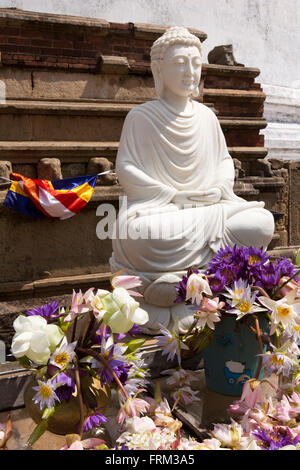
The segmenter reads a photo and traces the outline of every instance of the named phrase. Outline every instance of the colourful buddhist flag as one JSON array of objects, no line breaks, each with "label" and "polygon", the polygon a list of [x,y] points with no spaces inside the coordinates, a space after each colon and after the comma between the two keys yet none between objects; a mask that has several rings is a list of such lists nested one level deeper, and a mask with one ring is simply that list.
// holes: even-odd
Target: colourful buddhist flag
[{"label": "colourful buddhist flag", "polygon": [[11,173],[10,176],[12,182],[5,199],[4,204],[8,208],[13,209],[25,215],[39,218],[48,217],[62,220],[67,219],[75,215],[84,208],[91,198],[93,193],[98,175],[94,175],[54,180],[52,181],[40,179],[31,179],[15,173]]}]

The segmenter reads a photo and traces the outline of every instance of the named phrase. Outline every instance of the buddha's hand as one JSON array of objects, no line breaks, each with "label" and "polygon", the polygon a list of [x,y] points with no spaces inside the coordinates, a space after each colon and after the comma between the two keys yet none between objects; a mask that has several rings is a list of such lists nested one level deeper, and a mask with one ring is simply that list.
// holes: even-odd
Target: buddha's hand
[{"label": "buddha's hand", "polygon": [[186,205],[189,206],[202,205],[200,206],[215,204],[221,200],[221,190],[218,188],[213,188],[203,191],[178,191],[174,197],[172,202],[173,202],[182,208]]}]

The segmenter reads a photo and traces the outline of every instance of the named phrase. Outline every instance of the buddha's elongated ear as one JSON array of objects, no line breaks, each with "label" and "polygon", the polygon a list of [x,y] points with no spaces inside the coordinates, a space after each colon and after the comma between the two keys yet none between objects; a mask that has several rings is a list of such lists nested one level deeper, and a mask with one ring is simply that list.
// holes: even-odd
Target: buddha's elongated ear
[{"label": "buddha's elongated ear", "polygon": [[162,94],[163,88],[163,82],[161,78],[161,76],[160,63],[157,61],[152,61],[151,64],[151,68],[154,80],[155,89],[158,96],[159,96]]},{"label": "buddha's elongated ear", "polygon": [[199,96],[200,92],[200,87],[198,86],[196,86],[193,91],[192,93],[192,97],[195,98],[197,98]]}]

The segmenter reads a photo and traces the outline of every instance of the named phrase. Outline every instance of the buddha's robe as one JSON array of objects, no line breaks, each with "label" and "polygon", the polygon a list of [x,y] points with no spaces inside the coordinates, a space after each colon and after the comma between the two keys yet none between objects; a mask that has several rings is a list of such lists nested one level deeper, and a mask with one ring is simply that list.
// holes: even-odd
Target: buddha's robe
[{"label": "buddha's robe", "polygon": [[[156,280],[165,273],[176,273],[180,276],[190,266],[196,265],[203,268],[218,250],[226,245],[253,245],[266,247],[271,240],[274,230],[273,215],[264,209],[264,202],[248,202],[233,193],[234,176],[234,167],[232,159],[227,149],[225,139],[217,118],[213,112],[203,104],[192,100],[191,113],[179,115],[163,100],[159,99],[138,106],[131,110],[125,120],[116,162],[117,177],[128,199],[128,209],[120,212],[117,227],[117,236],[113,243],[113,255],[111,259],[112,271],[125,267],[151,281]],[[172,201],[178,191],[201,191],[217,187],[221,189],[222,197],[218,203],[207,205],[203,202],[188,208],[181,208]],[[139,238],[129,235],[138,231],[145,233],[156,233],[156,238]],[[129,238],[119,238],[118,227],[124,229],[127,222]]]}]

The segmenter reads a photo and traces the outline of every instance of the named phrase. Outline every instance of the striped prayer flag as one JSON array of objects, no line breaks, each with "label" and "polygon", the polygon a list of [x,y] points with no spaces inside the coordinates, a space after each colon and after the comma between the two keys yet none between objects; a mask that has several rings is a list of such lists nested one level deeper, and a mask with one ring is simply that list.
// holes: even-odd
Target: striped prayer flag
[{"label": "striped prayer flag", "polygon": [[11,173],[10,176],[12,182],[5,199],[4,204],[8,208],[13,209],[25,215],[40,218],[48,217],[62,220],[67,219],[75,215],[84,208],[91,198],[93,193],[98,175],[94,175],[54,180],[52,181],[40,179],[31,179],[15,173]]}]

